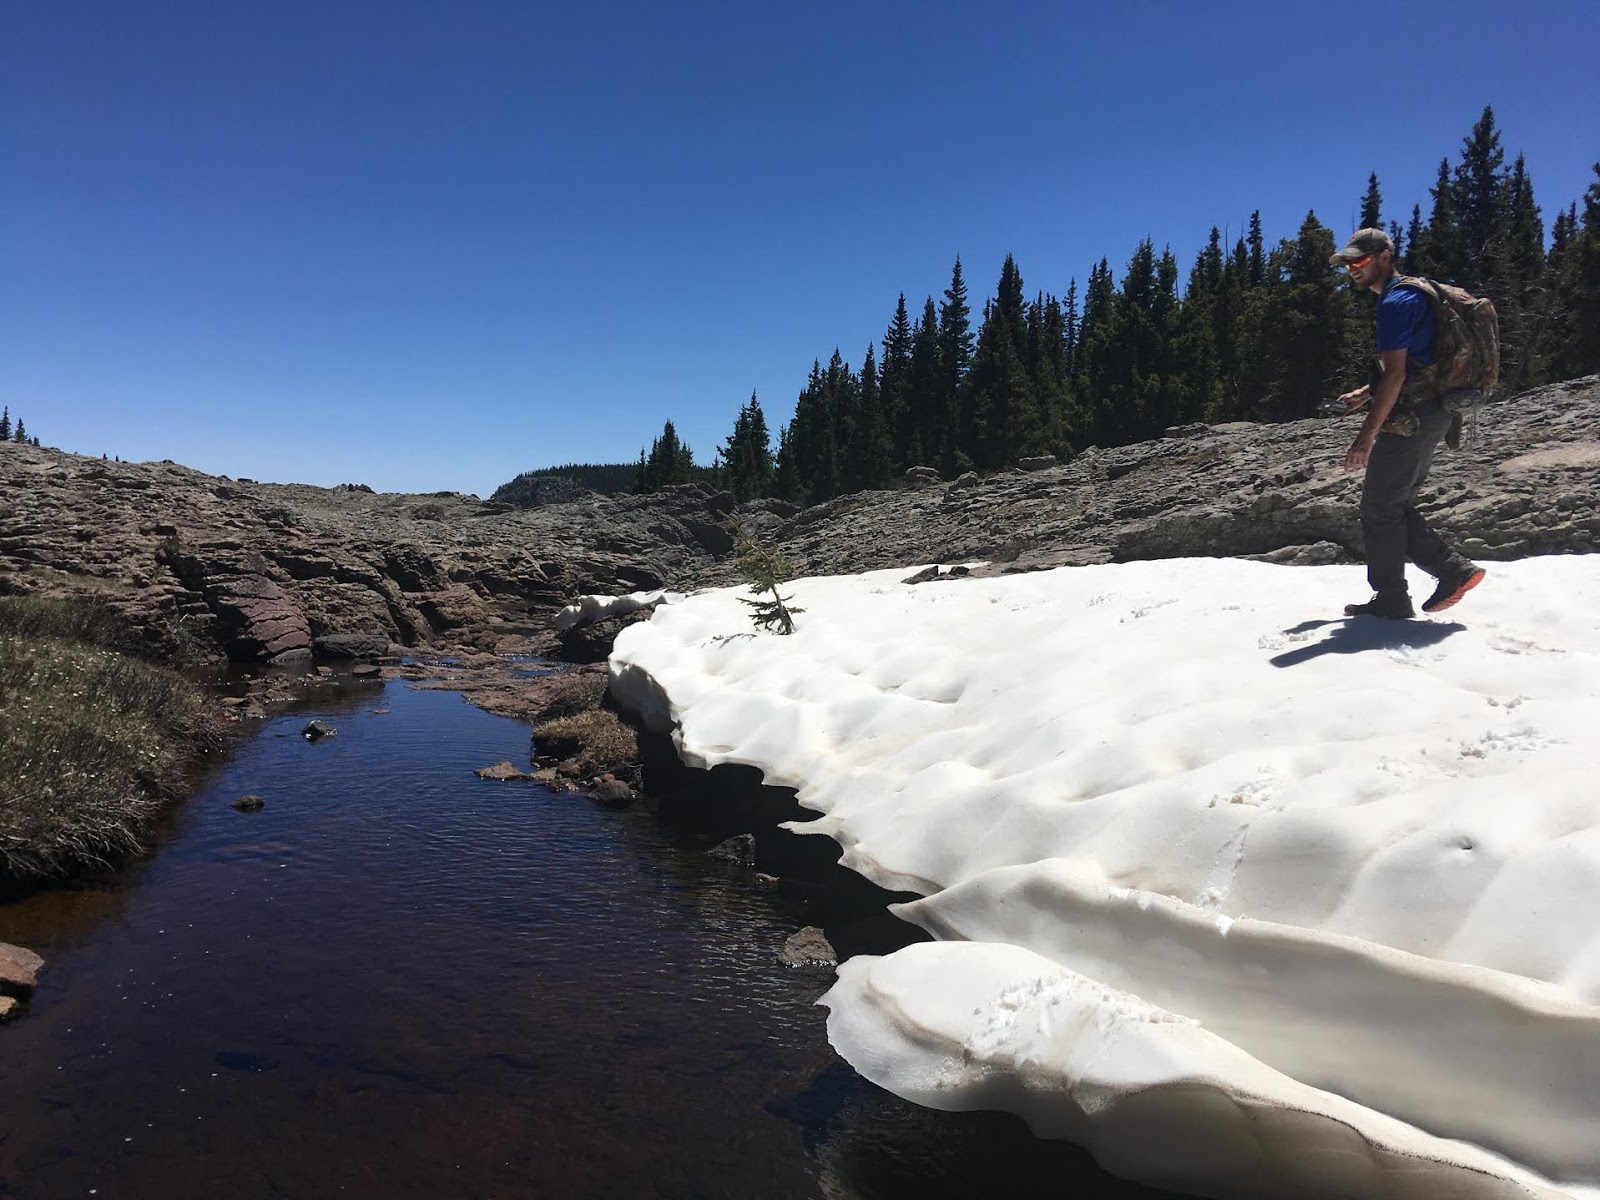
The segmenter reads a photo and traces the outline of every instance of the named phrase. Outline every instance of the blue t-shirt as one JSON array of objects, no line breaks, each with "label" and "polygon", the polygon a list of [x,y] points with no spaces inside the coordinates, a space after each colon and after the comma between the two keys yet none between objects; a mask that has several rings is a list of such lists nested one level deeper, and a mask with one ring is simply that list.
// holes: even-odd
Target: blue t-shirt
[{"label": "blue t-shirt", "polygon": [[1376,312],[1376,344],[1379,352],[1403,349],[1407,351],[1407,368],[1435,363],[1435,319],[1430,301],[1423,293],[1412,287],[1399,286],[1391,279],[1380,299]]}]

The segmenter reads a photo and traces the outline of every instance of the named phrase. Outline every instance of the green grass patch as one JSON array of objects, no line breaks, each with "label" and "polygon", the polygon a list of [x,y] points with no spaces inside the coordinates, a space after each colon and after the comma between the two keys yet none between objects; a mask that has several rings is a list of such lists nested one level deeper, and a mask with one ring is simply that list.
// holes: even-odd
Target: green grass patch
[{"label": "green grass patch", "polygon": [[537,725],[534,732],[534,747],[542,755],[550,755],[575,760],[584,774],[595,775],[608,772],[627,773],[639,758],[638,735],[612,712],[602,708],[594,708]]},{"label": "green grass patch", "polygon": [[220,743],[222,726],[206,692],[180,674],[116,650],[121,631],[114,615],[91,604],[29,597],[0,597],[0,878],[25,881],[59,876],[110,864],[137,851],[149,822],[174,793],[193,759]]}]

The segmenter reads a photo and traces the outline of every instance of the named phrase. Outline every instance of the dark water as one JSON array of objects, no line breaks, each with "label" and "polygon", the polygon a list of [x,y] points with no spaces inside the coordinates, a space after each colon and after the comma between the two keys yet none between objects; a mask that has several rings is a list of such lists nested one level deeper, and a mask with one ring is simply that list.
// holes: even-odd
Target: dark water
[{"label": "dark water", "polygon": [[[915,1108],[862,1081],[828,1048],[819,997],[831,975],[783,969],[774,952],[804,919],[792,902],[705,858],[705,836],[644,811],[615,812],[529,783],[478,781],[471,769],[502,759],[526,763],[528,729],[465,705],[455,693],[342,686],[315,708],[276,718],[236,751],[176,818],[157,853],[104,887],[43,894],[0,908],[0,939],[36,948],[50,963],[28,1016],[0,1030],[0,1197],[789,1197],[1156,1196],[1104,1176],[1075,1148],[1033,1140],[1018,1121],[994,1114],[944,1115]],[[314,716],[338,726],[338,736],[310,745],[297,732]],[[229,802],[247,791],[266,799],[264,812],[240,815]]]}]

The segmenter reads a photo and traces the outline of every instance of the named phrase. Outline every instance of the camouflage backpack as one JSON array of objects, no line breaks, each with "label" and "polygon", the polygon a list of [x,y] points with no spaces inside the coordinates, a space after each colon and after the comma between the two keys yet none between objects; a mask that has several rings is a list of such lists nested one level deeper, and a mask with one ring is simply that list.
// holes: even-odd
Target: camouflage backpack
[{"label": "camouflage backpack", "polygon": [[1491,300],[1476,297],[1459,287],[1418,276],[1398,276],[1395,284],[1410,287],[1428,297],[1436,320],[1436,379],[1444,409],[1457,414],[1473,413],[1486,402],[1499,377],[1498,315]]}]

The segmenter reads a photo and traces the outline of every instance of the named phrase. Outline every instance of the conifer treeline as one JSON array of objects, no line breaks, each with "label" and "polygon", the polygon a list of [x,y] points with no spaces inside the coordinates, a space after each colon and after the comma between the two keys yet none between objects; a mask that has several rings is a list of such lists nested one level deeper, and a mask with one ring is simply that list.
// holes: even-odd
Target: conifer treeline
[{"label": "conifer treeline", "polygon": [[[1372,295],[1356,293],[1327,260],[1342,241],[1310,211],[1294,236],[1267,247],[1258,211],[1231,247],[1215,227],[1180,289],[1178,260],[1148,239],[1138,245],[1118,282],[1106,258],[1091,267],[1081,295],[1075,278],[1062,296],[1026,289],[1020,267],[1009,255],[975,328],[961,261],[955,260],[949,287],[914,316],[902,292],[881,343],[869,343],[856,369],[838,352],[815,364],[772,456],[759,403],[752,395],[710,471],[715,480],[743,499],[770,494],[803,505],[866,488],[893,486],[912,465],[936,466],[944,475],[1003,468],[1026,456],[1132,442],[1160,435],[1167,427],[1199,421],[1287,421],[1311,416],[1319,402],[1363,382],[1371,356]],[[1600,164],[1582,202],[1558,211],[1548,237],[1523,157],[1508,168],[1492,110],[1486,107],[1454,163],[1441,161],[1428,213],[1414,205],[1405,225],[1386,214],[1377,176],[1370,176],[1360,206],[1362,226],[1388,226],[1403,271],[1452,282],[1493,299],[1500,314],[1504,385],[1510,391],[1600,370]],[[673,435],[640,458],[639,481],[647,489],[694,476],[692,457]],[[675,463],[668,477],[657,458]]]},{"label": "conifer treeline", "polygon": [[13,422],[8,405],[0,409],[0,442],[10,442],[37,446],[41,444],[37,436],[30,436],[27,432],[25,424],[20,415]]}]

